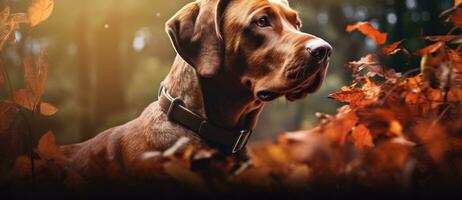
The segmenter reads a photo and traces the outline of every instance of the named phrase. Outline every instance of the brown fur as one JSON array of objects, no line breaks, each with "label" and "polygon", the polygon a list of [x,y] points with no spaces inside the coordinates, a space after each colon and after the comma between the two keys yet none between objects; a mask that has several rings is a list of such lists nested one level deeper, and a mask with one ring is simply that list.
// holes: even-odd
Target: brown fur
[{"label": "brown fur", "polygon": [[[319,63],[306,53],[306,44],[319,38],[299,31],[300,21],[296,12],[289,7],[287,1],[281,0],[200,0],[189,4],[177,13],[167,24],[167,30],[178,54],[167,77],[162,83],[172,96],[182,98],[187,108],[199,114],[213,123],[224,128],[233,129],[253,129],[265,102],[258,97],[258,92],[264,90],[271,91],[290,100],[297,100],[317,90],[323,79],[329,60]],[[125,177],[146,177],[156,167],[143,162],[142,155],[146,152],[165,150],[175,143],[180,137],[185,136],[191,139],[190,144],[203,147],[208,147],[194,132],[168,120],[155,101],[137,118],[127,124],[112,128],[83,143],[63,146],[64,152],[70,157],[73,167],[87,177],[115,179]],[[273,28],[262,28],[253,23],[258,15],[268,14]]]}]

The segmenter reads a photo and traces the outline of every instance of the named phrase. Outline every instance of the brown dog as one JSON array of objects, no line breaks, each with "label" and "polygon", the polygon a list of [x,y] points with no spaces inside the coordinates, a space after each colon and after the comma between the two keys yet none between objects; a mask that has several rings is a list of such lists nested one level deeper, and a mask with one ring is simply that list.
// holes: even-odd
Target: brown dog
[{"label": "brown dog", "polygon": [[[63,150],[71,159],[72,165],[85,176],[92,177],[142,176],[150,170],[144,165],[141,158],[144,152],[165,150],[170,147],[182,136],[190,137],[190,144],[205,147],[221,146],[199,136],[198,132],[204,132],[203,124],[221,128],[210,131],[220,137],[234,137],[233,132],[219,130],[250,130],[254,128],[259,114],[266,102],[284,96],[290,101],[298,100],[310,93],[317,91],[324,79],[332,49],[327,42],[312,35],[300,32],[301,22],[296,11],[290,8],[287,0],[199,0],[187,5],[167,22],[167,31],[178,54],[167,77],[162,84],[166,95],[181,99],[181,106],[194,114],[193,118],[205,119],[200,124],[197,131],[170,118],[170,109],[177,105],[167,100],[167,108],[162,107],[162,102],[157,101],[148,106],[140,116],[127,124],[107,130],[90,140],[79,144],[64,146]],[[238,146],[245,146],[245,141]],[[177,113],[180,119],[183,115]]]}]

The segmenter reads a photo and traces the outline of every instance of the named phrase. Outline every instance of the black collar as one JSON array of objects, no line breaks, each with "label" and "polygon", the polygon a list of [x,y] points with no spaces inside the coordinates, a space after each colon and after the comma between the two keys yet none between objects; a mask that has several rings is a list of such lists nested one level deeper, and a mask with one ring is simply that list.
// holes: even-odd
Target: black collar
[{"label": "black collar", "polygon": [[237,153],[244,148],[252,132],[251,130],[228,130],[211,124],[208,120],[201,117],[201,116],[186,108],[184,102],[179,98],[174,98],[168,94],[165,87],[161,86],[158,93],[160,109],[167,115],[169,120],[180,124],[195,132],[212,146],[224,151],[227,153]]}]

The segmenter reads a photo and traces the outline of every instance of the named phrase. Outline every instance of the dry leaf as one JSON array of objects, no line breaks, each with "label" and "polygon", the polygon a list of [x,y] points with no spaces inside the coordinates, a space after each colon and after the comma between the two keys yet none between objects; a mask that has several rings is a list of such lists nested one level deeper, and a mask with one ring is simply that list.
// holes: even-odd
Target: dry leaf
[{"label": "dry leaf", "polygon": [[458,7],[461,3],[462,5],[462,0],[454,0],[454,7]]},{"label": "dry leaf", "polygon": [[404,40],[400,40],[400,41],[395,42],[391,44],[388,46],[382,47],[381,50],[381,54],[386,56],[396,54],[400,49],[398,48],[402,43]]},{"label": "dry leaf", "polygon": [[350,139],[355,145],[358,149],[362,149],[366,146],[369,147],[373,147],[374,145],[373,141],[372,136],[369,130],[366,126],[362,125],[358,125],[358,126],[354,128],[352,133],[350,137]]},{"label": "dry leaf", "polygon": [[354,25],[348,25],[346,29],[346,31],[351,32],[355,30],[357,30],[364,34],[365,35],[371,38],[379,45],[381,45],[385,43],[387,39],[387,35],[386,33],[382,33],[380,32],[369,23],[367,22],[360,22]]},{"label": "dry leaf", "polygon": [[40,112],[42,115],[49,116],[54,115],[58,110],[57,108],[50,104],[45,102],[41,102],[40,105]]},{"label": "dry leaf", "polygon": [[185,168],[180,165],[173,162],[168,162],[163,165],[164,171],[175,180],[181,183],[184,183],[199,190],[205,191],[206,187],[205,182],[202,177],[195,173]]},{"label": "dry leaf", "polygon": [[31,4],[28,9],[28,15],[31,26],[33,27],[46,20],[51,14],[53,10],[54,4],[53,0],[32,0]]},{"label": "dry leaf", "polygon": [[353,71],[353,74],[356,74],[367,66],[378,65],[378,63],[377,59],[374,55],[370,54],[368,54],[357,61],[353,61],[349,62],[347,66]]},{"label": "dry leaf", "polygon": [[47,160],[53,161],[63,166],[67,165],[68,164],[68,160],[67,158],[61,150],[56,144],[55,142],[55,138],[54,134],[50,131],[49,131],[41,137],[38,143],[37,152],[42,159]]},{"label": "dry leaf", "polygon": [[458,35],[437,35],[433,36],[427,36],[423,38],[426,40],[427,40],[435,42],[450,42],[456,40],[461,40],[462,38],[462,36]]},{"label": "dry leaf", "polygon": [[460,9],[458,8],[449,18],[449,19],[453,24],[459,28],[462,28],[462,9]]},{"label": "dry leaf", "polygon": [[13,92],[12,96],[9,98],[16,104],[28,109],[29,110],[34,111],[36,107],[36,106],[39,102],[39,100],[34,94],[31,90],[27,89],[20,89],[20,90]]}]

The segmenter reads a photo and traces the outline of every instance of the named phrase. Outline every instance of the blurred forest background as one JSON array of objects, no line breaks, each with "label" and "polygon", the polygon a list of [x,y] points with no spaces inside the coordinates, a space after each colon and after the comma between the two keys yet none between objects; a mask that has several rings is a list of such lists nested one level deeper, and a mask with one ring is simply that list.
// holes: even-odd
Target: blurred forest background
[{"label": "blurred forest background", "polygon": [[[28,53],[38,55],[42,47],[48,51],[50,67],[48,88],[43,99],[59,108],[59,112],[51,118],[42,119],[51,124],[60,144],[79,142],[92,137],[103,130],[126,122],[136,117],[151,102],[156,101],[156,93],[160,82],[168,72],[173,61],[175,53],[164,30],[164,22],[189,1],[185,0],[165,1],[158,0],[57,0],[51,17],[41,25],[31,30],[22,28],[14,34],[19,45],[8,46],[0,55],[5,65],[14,88],[23,87],[21,60],[22,55]],[[317,123],[315,112],[333,113],[338,105],[332,100],[327,99],[327,95],[335,91],[350,81],[350,76],[343,64],[351,60],[355,60],[366,53],[375,51],[376,47],[374,42],[358,33],[350,34],[345,32],[346,25],[362,21],[368,21],[381,31],[389,33],[388,43],[406,38],[404,45],[411,51],[424,46],[419,39],[422,35],[433,35],[446,34],[449,30],[437,15],[452,6],[452,0],[290,0],[292,7],[299,11],[304,24],[303,31],[319,36],[331,43],[334,48],[334,54],[325,84],[320,92],[296,103],[288,103],[281,98],[266,106],[252,140],[260,140],[272,137],[282,132],[305,128]],[[0,10],[8,4],[14,12],[24,12],[29,4],[28,0],[0,0]],[[385,62],[391,67],[407,58],[401,54],[389,58]],[[411,60],[407,66],[400,66],[397,71],[405,71],[419,66],[418,60]],[[0,97],[5,97],[8,93],[2,87]]]}]

